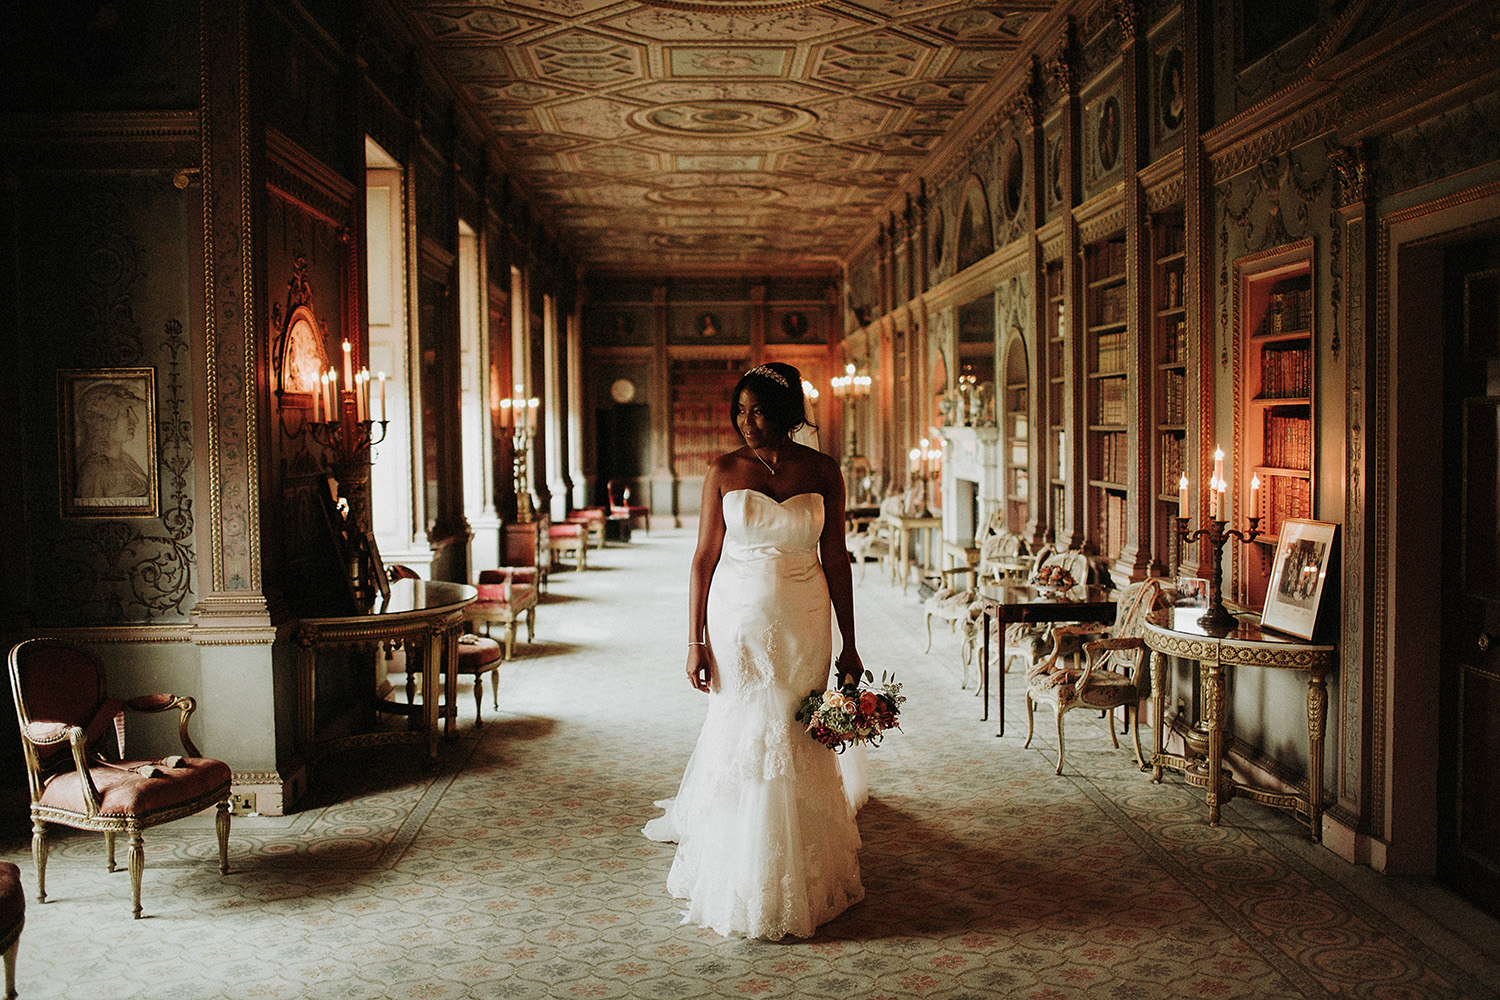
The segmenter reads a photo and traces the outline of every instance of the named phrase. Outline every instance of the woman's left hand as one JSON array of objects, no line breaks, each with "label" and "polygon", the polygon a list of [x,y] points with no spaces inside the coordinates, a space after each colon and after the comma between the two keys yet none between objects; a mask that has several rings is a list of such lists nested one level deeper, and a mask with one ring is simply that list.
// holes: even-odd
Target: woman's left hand
[{"label": "woman's left hand", "polygon": [[837,682],[840,688],[858,684],[864,675],[864,668],[857,650],[847,649],[840,653],[836,661]]}]

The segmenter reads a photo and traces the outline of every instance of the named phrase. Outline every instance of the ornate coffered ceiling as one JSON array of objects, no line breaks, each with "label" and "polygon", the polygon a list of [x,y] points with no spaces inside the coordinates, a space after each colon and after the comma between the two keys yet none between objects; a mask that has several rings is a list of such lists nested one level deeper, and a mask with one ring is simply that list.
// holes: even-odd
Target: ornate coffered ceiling
[{"label": "ornate coffered ceiling", "polygon": [[441,63],[490,125],[517,180],[583,262],[592,268],[669,272],[830,270],[871,224],[871,215],[921,164],[965,110],[997,78],[1054,5],[1054,0],[987,3],[970,0],[556,0],[404,0]]}]

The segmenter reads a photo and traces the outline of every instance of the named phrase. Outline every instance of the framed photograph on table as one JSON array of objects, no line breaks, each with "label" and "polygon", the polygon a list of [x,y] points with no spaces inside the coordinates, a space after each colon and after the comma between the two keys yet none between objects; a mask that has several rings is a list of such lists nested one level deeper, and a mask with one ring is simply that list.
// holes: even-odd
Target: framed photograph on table
[{"label": "framed photograph on table", "polygon": [[154,371],[151,367],[57,371],[60,506],[62,517],[154,517],[159,514]]},{"label": "framed photograph on table", "polygon": [[1262,618],[1262,625],[1308,640],[1313,639],[1319,609],[1329,570],[1332,564],[1337,524],[1293,517],[1283,521],[1268,584]]}]

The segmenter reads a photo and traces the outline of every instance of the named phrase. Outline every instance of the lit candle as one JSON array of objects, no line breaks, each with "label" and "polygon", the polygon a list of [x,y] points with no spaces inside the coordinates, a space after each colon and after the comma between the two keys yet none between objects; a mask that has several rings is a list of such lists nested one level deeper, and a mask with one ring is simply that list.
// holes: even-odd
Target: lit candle
[{"label": "lit candle", "polygon": [[1189,497],[1189,484],[1186,476],[1182,475],[1179,480],[1179,517],[1187,517]]},{"label": "lit candle", "polygon": [[501,425],[503,429],[510,429],[512,418],[512,399],[506,398],[499,401]]},{"label": "lit candle", "polygon": [[1250,494],[1249,511],[1248,516],[1255,517],[1259,517],[1258,498],[1258,491],[1260,487],[1259,479],[1257,475],[1253,475],[1250,487]]},{"label": "lit candle", "polygon": [[527,429],[533,429],[536,427],[539,399],[536,397],[532,397],[527,402]]},{"label": "lit candle", "polygon": [[914,474],[920,470],[921,449],[913,448],[909,453],[911,466],[911,470]]},{"label": "lit candle", "polygon": [[321,422],[322,397],[321,388],[317,388],[312,393],[312,420],[315,422]]},{"label": "lit candle", "polygon": [[1220,503],[1220,492],[1217,479],[1211,479],[1210,486],[1210,518],[1216,521],[1219,517]]},{"label": "lit candle", "polygon": [[334,407],[333,387],[332,385],[333,369],[331,368],[323,375],[323,388],[325,415],[328,422],[336,422],[337,416]]},{"label": "lit candle", "polygon": [[386,401],[386,383],[387,375],[383,370],[378,373],[379,384],[380,419],[383,424],[387,420]]},{"label": "lit candle", "polygon": [[363,373],[355,373],[354,385],[355,421],[363,421],[364,417]]},{"label": "lit candle", "polygon": [[352,390],[355,388],[352,373],[352,345],[348,340],[344,340],[342,346],[344,361],[343,373],[344,385],[345,390]]},{"label": "lit candle", "polygon": [[1223,482],[1224,477],[1224,455],[1222,448],[1216,447],[1214,469],[1211,484]]}]

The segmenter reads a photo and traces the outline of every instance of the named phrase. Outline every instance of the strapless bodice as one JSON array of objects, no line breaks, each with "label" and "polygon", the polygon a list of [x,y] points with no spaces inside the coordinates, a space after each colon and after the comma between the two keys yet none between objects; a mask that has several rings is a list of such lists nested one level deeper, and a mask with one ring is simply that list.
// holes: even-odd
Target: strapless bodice
[{"label": "strapless bodice", "polygon": [[818,493],[801,493],[779,502],[766,494],[750,489],[736,489],[723,494],[723,511],[726,529],[722,557],[747,561],[798,555],[815,555],[823,527],[824,501]]}]

